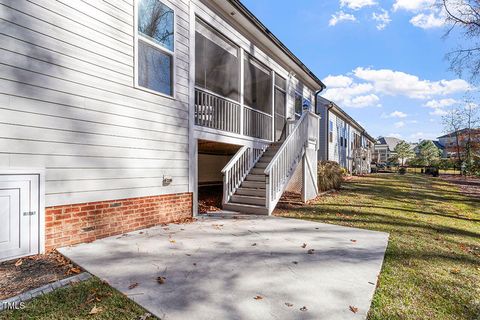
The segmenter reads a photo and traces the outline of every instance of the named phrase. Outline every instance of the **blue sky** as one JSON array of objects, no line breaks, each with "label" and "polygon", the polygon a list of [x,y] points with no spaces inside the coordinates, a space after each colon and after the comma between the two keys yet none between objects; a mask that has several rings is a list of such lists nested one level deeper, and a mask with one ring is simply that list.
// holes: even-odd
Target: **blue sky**
[{"label": "blue sky", "polygon": [[441,10],[433,6],[434,0],[329,0],[325,1],[311,0],[242,0],[244,4],[321,79],[327,84],[328,88],[322,95],[338,104],[358,121],[374,136],[396,136],[411,142],[424,138],[430,139],[440,136],[443,132],[441,116],[464,100],[465,94],[472,86],[448,70],[449,64],[444,55],[455,47],[459,38],[453,35],[443,40],[445,30]]}]

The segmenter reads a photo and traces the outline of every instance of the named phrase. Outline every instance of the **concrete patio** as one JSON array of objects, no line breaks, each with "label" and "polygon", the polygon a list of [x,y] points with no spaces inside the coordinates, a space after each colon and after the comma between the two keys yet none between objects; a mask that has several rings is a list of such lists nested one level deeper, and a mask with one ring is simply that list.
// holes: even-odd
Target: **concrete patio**
[{"label": "concrete patio", "polygon": [[[373,296],[388,240],[389,234],[306,221],[273,217],[233,216],[228,215],[200,218],[192,224],[172,224],[165,227],[156,227],[62,249],[60,252],[125,294],[161,319],[319,319],[365,319]],[[159,284],[156,277],[165,277],[165,283]],[[136,287],[129,289],[136,282]]]}]

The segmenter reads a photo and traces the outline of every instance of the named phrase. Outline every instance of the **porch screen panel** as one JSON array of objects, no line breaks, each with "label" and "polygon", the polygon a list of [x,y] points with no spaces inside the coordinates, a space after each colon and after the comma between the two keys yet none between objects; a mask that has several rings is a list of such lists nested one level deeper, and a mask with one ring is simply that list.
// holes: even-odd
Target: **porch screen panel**
[{"label": "porch screen panel", "polygon": [[275,94],[274,98],[275,110],[275,140],[279,141],[282,137],[282,133],[285,127],[286,119],[286,80],[277,75],[275,77]]},{"label": "porch screen panel", "polygon": [[246,55],[244,67],[244,104],[254,109],[259,110],[268,114],[272,115],[272,76],[271,71],[253,58]]},{"label": "porch screen panel", "polygon": [[195,50],[195,86],[205,89],[226,98],[239,101],[240,73],[239,48],[219,33],[202,21],[197,19],[196,23]]}]

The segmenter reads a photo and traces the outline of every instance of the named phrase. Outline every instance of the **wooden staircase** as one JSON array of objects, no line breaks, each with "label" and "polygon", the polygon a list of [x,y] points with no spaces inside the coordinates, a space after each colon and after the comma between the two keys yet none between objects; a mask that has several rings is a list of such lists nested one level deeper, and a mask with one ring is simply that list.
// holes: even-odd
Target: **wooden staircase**
[{"label": "wooden staircase", "polygon": [[266,168],[280,148],[282,144],[281,142],[277,142],[271,144],[251,169],[239,187],[231,197],[229,202],[223,205],[224,209],[233,211],[246,212],[256,214],[268,214],[266,199],[266,176],[264,172]]},{"label": "wooden staircase", "polygon": [[295,170],[303,158],[308,147],[313,142],[316,146],[315,153],[318,148],[319,136],[319,117],[311,112],[305,112],[298,121],[292,122],[292,126],[287,125],[287,132],[285,140],[281,142],[273,142],[265,148],[258,148],[242,147],[221,172],[224,176],[223,209],[245,213],[265,215],[271,214],[288,184]]}]

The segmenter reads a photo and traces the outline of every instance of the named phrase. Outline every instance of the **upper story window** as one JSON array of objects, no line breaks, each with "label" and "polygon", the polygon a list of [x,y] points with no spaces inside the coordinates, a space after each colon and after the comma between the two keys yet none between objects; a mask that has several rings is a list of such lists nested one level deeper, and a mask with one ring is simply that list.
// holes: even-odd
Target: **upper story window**
[{"label": "upper story window", "polygon": [[245,105],[260,111],[270,114],[272,114],[272,73],[269,69],[252,57],[246,54],[244,64],[244,103]]},{"label": "upper story window", "polygon": [[195,46],[195,86],[205,89],[226,98],[239,101],[240,75],[239,68],[240,70],[239,48],[222,35],[202,21],[198,19],[196,21]]},{"label": "upper story window", "polygon": [[159,0],[139,0],[137,14],[137,82],[139,86],[173,97],[173,72],[174,50],[174,11]]},{"label": "upper story window", "polygon": [[303,97],[300,93],[296,92],[295,93],[295,113],[297,117],[300,117],[302,113],[303,107]]}]

